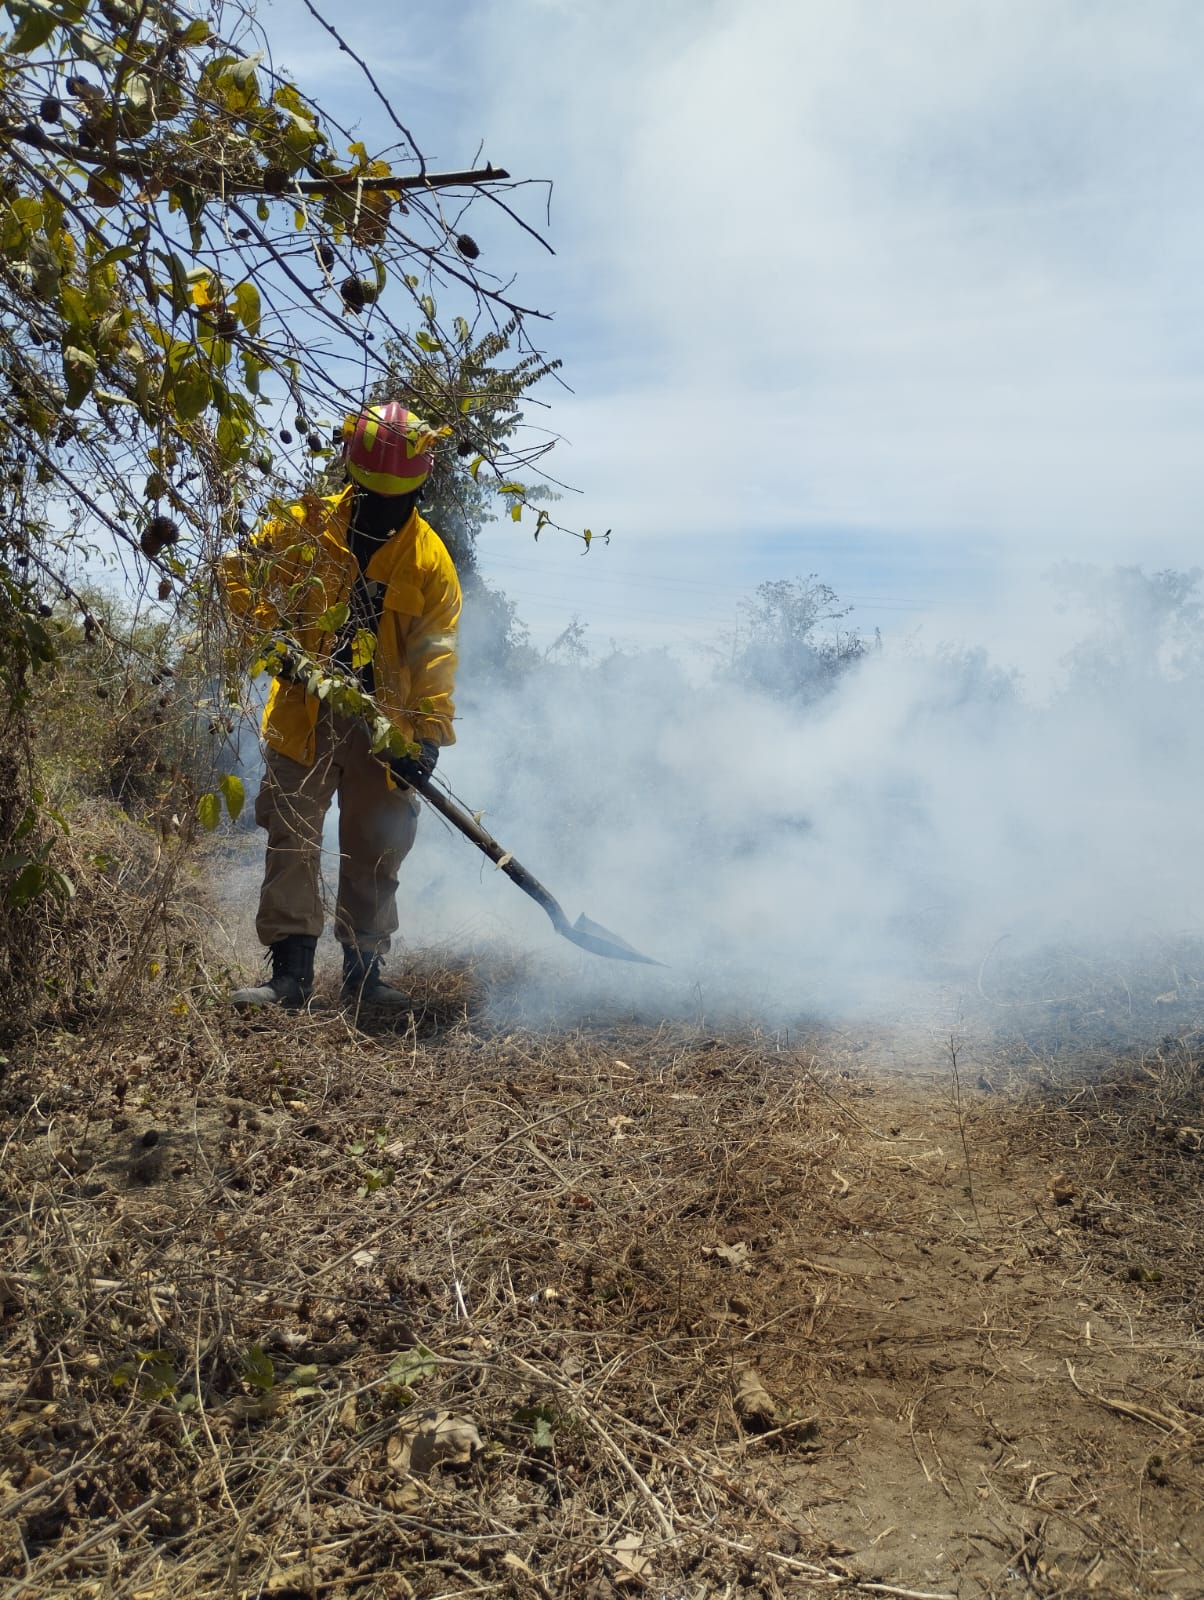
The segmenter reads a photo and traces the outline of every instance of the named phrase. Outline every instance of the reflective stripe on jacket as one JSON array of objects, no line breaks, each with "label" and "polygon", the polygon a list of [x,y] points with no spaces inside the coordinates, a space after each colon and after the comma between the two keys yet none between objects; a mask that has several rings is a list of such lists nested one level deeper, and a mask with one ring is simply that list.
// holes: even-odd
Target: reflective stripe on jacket
[{"label": "reflective stripe on jacket", "polygon": [[[374,659],[375,695],[392,722],[406,737],[445,746],[455,742],[453,689],[456,664],[455,637],[461,606],[461,588],[450,556],[434,529],[413,511],[407,520],[373,555],[364,574],[370,582],[382,584],[379,631]],[[337,636],[318,625],[324,613],[350,599],[358,568],[347,542],[352,496],[351,487],[332,497],[307,497],[258,529],[247,547],[224,558],[220,574],[230,608],[246,630],[255,634],[287,634],[319,662],[331,658]],[[269,693],[262,724],[263,737],[270,747],[303,764],[313,765],[319,701],[299,685],[276,678]]]}]

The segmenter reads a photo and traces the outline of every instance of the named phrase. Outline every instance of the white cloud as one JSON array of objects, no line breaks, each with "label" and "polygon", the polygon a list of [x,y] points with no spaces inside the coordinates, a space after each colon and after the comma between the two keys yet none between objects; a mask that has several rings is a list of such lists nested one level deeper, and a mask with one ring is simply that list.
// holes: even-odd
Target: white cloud
[{"label": "white cloud", "polygon": [[[582,403],[561,408],[573,476],[619,516],[642,504],[662,527],[748,514],[751,481],[758,525],[792,528],[811,520],[891,526],[915,538],[926,529],[979,528],[1004,537],[1132,554],[1147,540],[1177,559],[1195,536],[1196,506],[1204,486],[1199,348],[1185,348],[1185,328],[1199,320],[1204,188],[1196,160],[1204,103],[1194,65],[1204,40],[1204,14],[1179,6],[910,3],[780,3],[551,6],[533,1],[483,11],[482,60],[521,40],[525,93],[508,74],[496,81],[490,124],[514,165],[555,172],[570,321],[584,314],[607,349],[600,390],[586,371]],[[717,432],[743,464],[725,493],[713,474]]]}]

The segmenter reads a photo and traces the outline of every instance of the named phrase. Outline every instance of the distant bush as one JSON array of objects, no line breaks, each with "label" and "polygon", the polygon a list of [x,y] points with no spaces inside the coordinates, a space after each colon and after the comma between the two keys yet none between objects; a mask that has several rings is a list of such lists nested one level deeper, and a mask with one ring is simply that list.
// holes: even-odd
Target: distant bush
[{"label": "distant bush", "polygon": [[757,690],[772,698],[805,704],[818,699],[831,690],[842,675],[873,647],[857,630],[839,626],[852,609],[840,605],[834,590],[811,575],[804,579],[768,581],[758,586],[754,600],[742,604],[739,620],[722,653],[722,675],[747,688]]}]

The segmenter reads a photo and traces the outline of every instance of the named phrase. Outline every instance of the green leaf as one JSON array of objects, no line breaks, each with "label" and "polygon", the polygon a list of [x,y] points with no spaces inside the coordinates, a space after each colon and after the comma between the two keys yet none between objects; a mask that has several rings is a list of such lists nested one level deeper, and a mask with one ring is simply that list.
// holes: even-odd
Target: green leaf
[{"label": "green leaf", "polygon": [[166,1398],[174,1392],[177,1380],[171,1356],[165,1350],[138,1351],[136,1359],[123,1362],[111,1374],[110,1381],[114,1388],[121,1388],[132,1384],[140,1398],[156,1400]]},{"label": "green leaf", "polygon": [[377,635],[370,630],[358,629],[353,638],[351,650],[351,661],[353,669],[358,671],[373,660],[377,645]]},{"label": "green leaf", "polygon": [[4,896],[5,902],[17,910],[23,908],[43,892],[47,884],[47,869],[45,863],[38,861],[27,861],[13,882],[6,890]]},{"label": "green leaf", "polygon": [[537,1405],[519,1407],[512,1414],[513,1420],[521,1426],[529,1429],[533,1448],[540,1450],[549,1450],[554,1446],[556,1429],[565,1420],[548,1406]]},{"label": "green leaf", "polygon": [[245,791],[241,780],[236,774],[224,774],[219,781],[219,789],[225,802],[226,808],[232,822],[236,822],[243,808],[245,801]]},{"label": "green leaf", "polygon": [[191,22],[180,38],[179,43],[185,47],[203,44],[207,42],[211,36],[209,24],[201,18]]},{"label": "green leaf", "polygon": [[63,352],[63,369],[67,387],[67,404],[72,408],[78,407],[91,391],[96,378],[97,366],[96,358],[91,352],[74,345],[68,345]]},{"label": "green leaf", "polygon": [[270,1391],[276,1383],[274,1363],[259,1344],[252,1344],[243,1358],[243,1377],[251,1386],[262,1391]]},{"label": "green leaf", "polygon": [[395,1181],[395,1170],[390,1164],[380,1168],[364,1168],[362,1174],[363,1181],[358,1191],[360,1197],[376,1192],[382,1188],[392,1186]]},{"label": "green leaf", "polygon": [[180,421],[190,421],[199,416],[209,402],[212,392],[209,379],[203,370],[194,363],[190,362],[185,364],[175,378],[172,390],[177,415]]},{"label": "green leaf", "polygon": [[416,342],[421,349],[429,353],[439,353],[443,348],[441,343],[425,330],[420,330],[416,336]]},{"label": "green leaf", "polygon": [[327,609],[315,621],[314,626],[326,633],[336,633],[346,625],[350,614],[350,609],[347,602],[343,601]]},{"label": "green leaf", "polygon": [[433,1376],[438,1372],[439,1364],[432,1351],[419,1343],[411,1349],[396,1356],[388,1368],[386,1376],[388,1381],[401,1387],[409,1387],[421,1379]]},{"label": "green leaf", "polygon": [[260,294],[254,283],[247,281],[236,286],[233,296],[237,314],[247,332],[254,337],[258,335],[260,326],[261,308]]},{"label": "green leaf", "polygon": [[40,6],[29,10],[7,43],[6,48],[20,54],[29,53],[45,44],[60,25],[61,19],[49,5],[44,9]]},{"label": "green leaf", "polygon": [[173,316],[178,317],[186,312],[192,301],[191,290],[187,270],[182,260],[173,253],[155,251],[156,255],[167,265],[170,275],[170,288]]},{"label": "green leaf", "polygon": [[214,832],[219,825],[221,814],[221,801],[219,795],[215,792],[207,792],[198,798],[197,807],[197,817],[205,831]]},{"label": "green leaf", "polygon": [[420,699],[417,706],[419,713],[426,716],[431,716],[435,714],[435,706],[433,700],[428,695]]}]

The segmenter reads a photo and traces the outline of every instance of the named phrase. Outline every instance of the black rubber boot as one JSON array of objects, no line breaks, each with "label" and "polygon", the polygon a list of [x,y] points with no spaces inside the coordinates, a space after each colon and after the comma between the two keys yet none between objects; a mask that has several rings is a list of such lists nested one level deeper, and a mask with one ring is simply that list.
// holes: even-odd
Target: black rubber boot
[{"label": "black rubber boot", "polygon": [[413,1000],[402,991],[384,981],[380,974],[380,954],[363,951],[352,945],[343,945],[343,966],[342,997],[344,1002],[358,1010],[369,1007],[379,1011],[399,1014],[413,1012]]},{"label": "black rubber boot", "polygon": [[231,996],[231,1003],[238,1009],[252,1009],[276,1005],[289,1009],[299,1009],[307,1004],[312,995],[316,936],[290,935],[268,947],[272,968],[271,978],[261,985],[236,990]]}]

